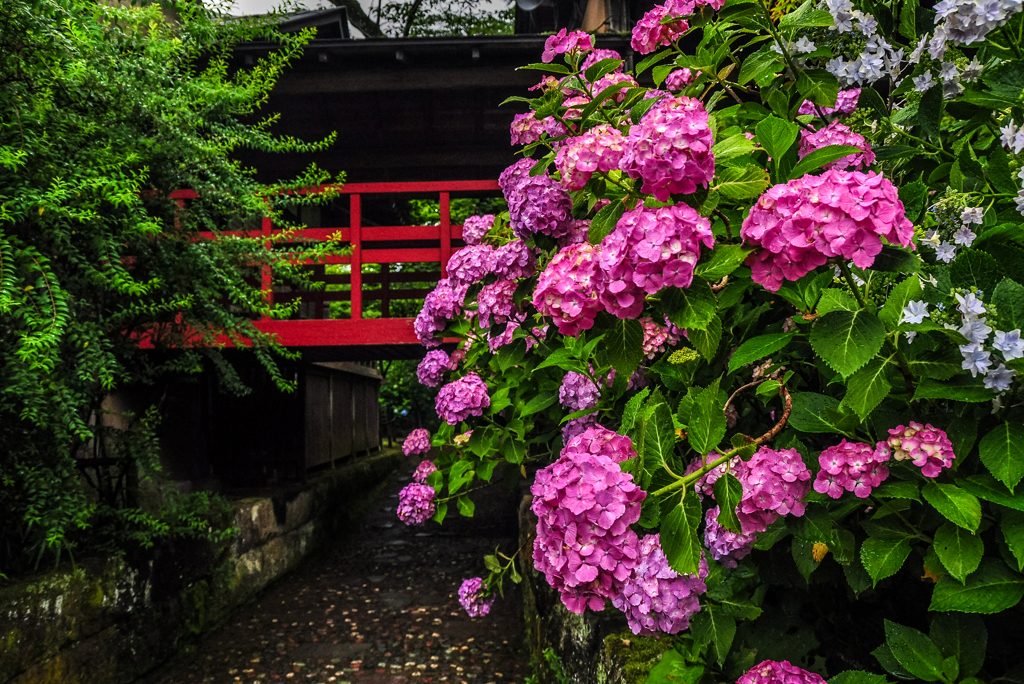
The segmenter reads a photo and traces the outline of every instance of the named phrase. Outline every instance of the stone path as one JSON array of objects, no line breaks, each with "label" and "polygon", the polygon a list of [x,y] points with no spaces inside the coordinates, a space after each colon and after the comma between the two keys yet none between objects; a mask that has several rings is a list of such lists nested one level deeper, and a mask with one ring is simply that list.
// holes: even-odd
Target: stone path
[{"label": "stone path", "polygon": [[313,558],[269,590],[257,601],[242,608],[231,620],[170,663],[141,681],[147,684],[230,684],[234,682],[304,682],[316,684],[410,684],[443,682],[453,684],[510,684],[523,682],[530,671],[524,643],[520,592],[507,582],[504,601],[499,598],[488,616],[470,619],[458,603],[456,590],[464,578],[484,575],[482,556],[500,544],[505,554],[515,550],[513,538],[502,538],[492,529],[459,523],[453,528],[430,523],[417,529],[403,525],[396,518],[397,493],[409,480],[416,461],[407,464],[389,492],[358,533]]}]

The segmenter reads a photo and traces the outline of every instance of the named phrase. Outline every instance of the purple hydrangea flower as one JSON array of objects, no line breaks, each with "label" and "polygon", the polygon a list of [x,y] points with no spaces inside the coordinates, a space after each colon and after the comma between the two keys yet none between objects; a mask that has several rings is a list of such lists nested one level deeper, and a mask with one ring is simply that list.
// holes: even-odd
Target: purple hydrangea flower
[{"label": "purple hydrangea flower", "polygon": [[463,224],[463,241],[469,246],[480,245],[484,237],[493,226],[495,215],[488,214],[480,216],[475,215],[467,217]]},{"label": "purple hydrangea flower", "polygon": [[654,322],[651,317],[641,317],[640,321],[644,330],[643,351],[648,359],[654,359],[656,355],[665,351],[667,346],[674,346],[679,343],[680,335],[673,331],[679,329],[671,324],[667,327],[663,327]]},{"label": "purple hydrangea flower", "polygon": [[888,477],[889,472],[888,467],[883,464],[890,460],[890,450],[887,442],[878,442],[875,447],[864,443],[852,443],[844,439],[840,443],[822,451],[819,456],[819,463],[822,469],[817,473],[813,486],[816,491],[837,499],[846,491],[853,492],[858,498],[865,498]]},{"label": "purple hydrangea flower", "polygon": [[892,455],[895,460],[911,460],[915,466],[920,467],[924,476],[934,478],[938,476],[943,468],[951,467],[955,456],[951,442],[945,432],[929,424],[925,425],[912,421],[906,426],[901,425],[889,430],[888,446],[892,449]]},{"label": "purple hydrangea flower", "polygon": [[811,472],[804,463],[799,453],[794,449],[777,450],[762,446],[744,465],[742,477],[736,473],[743,486],[743,496],[736,511],[744,534],[762,532],[780,516],[790,515],[803,516],[806,505],[801,500],[811,488]]},{"label": "purple hydrangea flower", "polygon": [[848,155],[826,165],[822,168],[843,170],[848,168],[863,169],[874,163],[875,155],[870,145],[863,136],[838,121],[833,121],[828,126],[813,132],[803,129],[801,133],[801,140],[798,154],[801,159],[815,150],[832,145],[847,145],[859,148],[861,152]]},{"label": "purple hydrangea flower", "polygon": [[418,428],[409,433],[402,446],[404,455],[428,452],[431,448],[429,432],[426,429]]},{"label": "purple hydrangea flower", "polygon": [[[839,91],[835,107],[821,107],[822,112],[827,115],[839,113],[846,114],[852,114],[856,109],[861,89],[856,88],[854,89]],[[798,111],[798,115],[818,115],[818,107],[808,100],[805,100],[801,105]]]},{"label": "purple hydrangea flower", "polygon": [[748,671],[737,680],[736,684],[828,684],[821,676],[792,665],[789,661],[763,661]]},{"label": "purple hydrangea flower", "polygon": [[537,119],[534,112],[530,111],[526,113],[516,114],[510,128],[511,145],[526,145],[542,139],[545,134],[550,138],[566,135],[568,131],[562,123],[553,117],[547,117],[543,119]]},{"label": "purple hydrangea flower", "polygon": [[616,433],[598,424],[586,428],[583,432],[567,442],[560,455],[574,458],[583,454],[602,455],[607,457],[617,464],[637,456],[630,438]]},{"label": "purple hydrangea flower", "polygon": [[444,350],[437,349],[428,352],[418,365],[417,370],[417,376],[420,383],[426,386],[435,387],[439,385],[443,379],[445,372],[449,370],[450,359],[448,354]]},{"label": "purple hydrangea flower", "polygon": [[694,75],[689,68],[680,68],[669,73],[664,82],[664,86],[668,89],[674,91],[681,90],[694,81]]},{"label": "purple hydrangea flower", "polygon": [[399,519],[407,525],[417,525],[423,523],[434,515],[436,508],[435,499],[436,493],[432,487],[414,482],[406,486],[399,494],[399,502],[397,513]]},{"label": "purple hydrangea flower", "polygon": [[521,239],[516,239],[496,249],[494,254],[493,265],[493,272],[499,279],[511,280],[532,275],[536,268],[536,256],[533,250]]},{"label": "purple hydrangea flower", "polygon": [[550,63],[556,55],[566,53],[572,55],[584,54],[593,50],[593,41],[590,35],[581,31],[568,32],[564,27],[557,34],[550,36],[546,39],[542,59],[543,63]]},{"label": "purple hydrangea flower", "polygon": [[423,460],[417,467],[413,475],[413,481],[421,483],[425,483],[430,474],[438,470],[438,469],[432,460]]},{"label": "purple hydrangea flower", "polygon": [[508,199],[511,229],[516,236],[524,239],[538,233],[558,238],[568,233],[572,227],[572,200],[565,188],[551,177],[543,174],[536,176],[526,176],[513,187]]},{"label": "purple hydrangea flower", "polygon": [[648,54],[663,46],[667,46],[671,44],[689,29],[688,21],[680,19],[669,21],[674,17],[692,14],[694,3],[676,0],[669,0],[661,5],[657,5],[643,16],[632,30],[631,47],[640,54]]},{"label": "purple hydrangea flower", "polygon": [[437,415],[451,425],[455,425],[472,415],[479,416],[483,414],[483,409],[490,406],[490,400],[486,383],[476,373],[470,373],[440,388],[435,403]]},{"label": "purple hydrangea flower", "polygon": [[563,247],[540,275],[533,297],[533,304],[541,314],[550,316],[561,334],[575,337],[582,330],[590,329],[597,314],[601,307],[600,296],[604,286],[597,260],[598,250],[587,242]]},{"label": "purple hydrangea flower", "polygon": [[561,428],[562,433],[563,445],[568,445],[573,439],[582,434],[588,429],[597,425],[597,418],[595,414],[590,414],[567,421]]},{"label": "purple hydrangea flower", "polygon": [[569,371],[564,377],[559,390],[559,402],[571,412],[575,412],[592,408],[597,405],[600,395],[600,391],[596,384],[587,376],[581,373]]},{"label": "purple hydrangea flower", "polygon": [[624,151],[626,140],[620,131],[606,124],[601,124],[579,136],[572,138],[558,150],[555,160],[555,165],[561,176],[561,182],[568,190],[581,190],[596,171],[605,172],[617,170]]},{"label": "purple hydrangea flower", "polygon": [[493,270],[494,248],[489,245],[475,245],[465,247],[455,252],[451,257],[447,266],[448,276],[451,281],[468,286],[480,281]]},{"label": "purple hydrangea flower", "polygon": [[756,540],[756,533],[745,534],[732,532],[722,527],[718,520],[720,513],[720,506],[715,506],[707,511],[705,517],[706,525],[704,535],[704,542],[713,559],[720,562],[726,567],[733,568],[737,567],[737,561],[749,555]]},{"label": "purple hydrangea flower", "polygon": [[435,348],[441,345],[441,341],[436,335],[446,327],[447,321],[455,318],[462,310],[468,287],[446,278],[439,281],[434,290],[427,294],[422,308],[414,322],[414,329],[422,344],[429,348]]},{"label": "purple hydrangea flower", "polygon": [[475,617],[484,616],[488,614],[495,600],[495,596],[484,596],[483,592],[484,588],[483,580],[479,577],[466,579],[459,588],[458,593],[460,603],[470,617]]},{"label": "purple hydrangea flower", "polygon": [[493,324],[505,323],[519,317],[519,312],[513,301],[513,297],[517,284],[509,280],[498,280],[481,288],[477,298],[479,322],[481,328],[488,328]]},{"label": "purple hydrangea flower", "polygon": [[513,164],[505,169],[499,176],[498,181],[499,186],[505,197],[506,201],[509,201],[513,191],[520,181],[528,177],[531,169],[536,163],[536,161],[528,158],[523,158],[518,160]]}]

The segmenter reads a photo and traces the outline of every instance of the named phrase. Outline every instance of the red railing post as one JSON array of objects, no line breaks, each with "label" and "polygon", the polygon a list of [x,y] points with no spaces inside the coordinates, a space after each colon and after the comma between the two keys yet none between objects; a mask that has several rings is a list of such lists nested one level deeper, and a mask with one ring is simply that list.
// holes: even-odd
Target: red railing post
[{"label": "red railing post", "polygon": [[361,288],[362,284],[361,271],[362,258],[361,251],[361,195],[352,193],[350,200],[350,244],[352,249],[350,273],[351,291],[351,318],[354,320],[362,318],[362,295]]},{"label": "red railing post", "polygon": [[440,225],[440,253],[441,273],[443,278],[447,278],[447,265],[451,255],[451,232],[450,209],[450,196],[449,192],[441,192],[439,205]]},{"label": "red railing post", "polygon": [[[261,269],[261,288],[265,301],[269,304],[273,304],[272,275],[270,264],[264,264]],[[270,217],[264,217],[262,220],[262,234],[265,238],[264,245],[265,249],[270,250],[271,246],[272,225],[272,221]],[[269,316],[264,316],[262,320],[269,320]]]}]

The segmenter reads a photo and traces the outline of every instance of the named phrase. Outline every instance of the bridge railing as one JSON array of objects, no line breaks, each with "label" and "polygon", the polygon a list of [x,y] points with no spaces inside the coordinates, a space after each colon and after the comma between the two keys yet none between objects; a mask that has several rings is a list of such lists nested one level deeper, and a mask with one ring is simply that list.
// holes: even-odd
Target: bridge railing
[{"label": "bridge railing", "polygon": [[[409,317],[391,317],[392,303],[398,300],[422,300],[430,290],[408,286],[417,283],[430,283],[447,276],[447,264],[452,254],[461,247],[462,225],[452,223],[451,202],[454,196],[500,196],[497,181],[438,181],[433,182],[355,183],[342,186],[334,203],[343,205],[314,222],[319,224],[296,232],[298,237],[313,241],[325,241],[340,232],[341,241],[351,247],[351,256],[329,256],[323,263],[312,265],[313,279],[325,282],[323,289],[308,291],[286,291],[272,286],[272,273],[269,266],[264,266],[261,275],[261,286],[269,300],[282,303],[299,298],[302,302],[300,318],[289,320],[264,319],[256,323],[263,331],[277,334],[286,346],[319,346],[418,343]],[[382,200],[408,198],[437,200],[439,221],[437,225],[380,225],[367,214],[367,201]],[[440,270],[413,272],[393,269],[394,264],[437,263]],[[364,318],[364,303],[380,301],[380,317]],[[181,190],[170,196],[183,207],[188,199],[197,197],[192,190]],[[337,308],[332,312],[331,302],[350,302],[348,317],[339,318]],[[260,229],[269,239],[277,231],[270,218],[264,218]],[[371,264],[381,265],[379,273],[364,273],[364,267]],[[349,272],[344,274],[331,266],[349,264]],[[343,225],[322,225],[334,223],[339,217]]]}]

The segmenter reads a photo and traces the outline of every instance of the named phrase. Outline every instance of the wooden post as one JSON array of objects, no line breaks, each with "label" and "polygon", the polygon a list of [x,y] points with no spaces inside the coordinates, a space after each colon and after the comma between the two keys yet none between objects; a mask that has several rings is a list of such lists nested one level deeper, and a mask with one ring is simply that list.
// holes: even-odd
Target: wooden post
[{"label": "wooden post", "polygon": [[[273,304],[272,278],[271,267],[268,265],[263,265],[261,269],[261,288],[265,301],[269,304]],[[264,248],[269,250],[271,246],[270,238],[272,231],[272,220],[268,217],[262,218],[262,234],[265,239],[264,244]],[[268,316],[264,316],[262,320],[270,320]]]},{"label": "wooden post", "polygon": [[439,210],[440,220],[440,254],[442,278],[447,278],[447,265],[451,255],[451,233],[450,210],[450,193],[441,191],[440,196]]},{"label": "wooden post", "polygon": [[351,319],[356,320],[362,318],[362,294],[361,289],[362,285],[361,272],[361,195],[353,194],[350,199],[350,243],[352,247],[351,266]]},{"label": "wooden post", "polygon": [[389,306],[390,304],[390,263],[381,264],[382,284],[381,316],[384,318],[390,318]]}]

